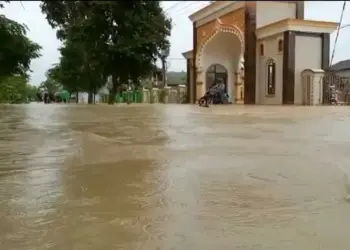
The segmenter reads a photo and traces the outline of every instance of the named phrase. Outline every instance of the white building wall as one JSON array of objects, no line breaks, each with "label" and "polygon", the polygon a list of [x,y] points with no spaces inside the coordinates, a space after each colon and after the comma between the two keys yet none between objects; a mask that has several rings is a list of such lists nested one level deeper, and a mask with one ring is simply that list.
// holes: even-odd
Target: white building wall
[{"label": "white building wall", "polygon": [[256,12],[257,10],[256,19],[256,24],[257,28],[282,20],[288,18],[296,18],[296,3],[286,2],[264,1],[256,1]]},{"label": "white building wall", "polygon": [[[79,98],[78,103],[81,104],[87,104],[88,102],[88,93],[86,92],[79,92]],[[98,103],[100,102],[100,96],[101,95],[97,94],[95,96],[95,102]]]},{"label": "white building wall", "polygon": [[[281,38],[283,41],[283,34],[280,35],[260,40],[257,43],[257,58],[256,89],[256,104],[278,105],[282,104],[283,78],[283,51],[281,52],[278,51],[278,42]],[[267,96],[267,63],[269,59],[273,59],[276,63],[275,96]],[[264,44],[264,56],[260,56],[260,44]]]},{"label": "white building wall", "polygon": [[303,96],[302,79],[301,74],[303,70],[308,69],[322,69],[322,41],[321,37],[296,36],[295,47],[295,83],[294,100],[294,104],[300,105],[302,104]]},{"label": "white building wall", "polygon": [[197,85],[197,99],[204,95],[208,86],[206,82],[206,72],[209,67],[214,64],[220,64],[226,68],[227,72],[227,76],[228,92],[230,101],[234,101],[235,94],[234,92],[235,76],[235,72],[238,72],[240,66],[240,62],[242,55],[242,50],[240,41],[236,35],[228,32],[219,32],[205,47],[201,56],[201,63],[200,67],[202,71],[197,76],[197,81],[202,82],[202,85]]}]

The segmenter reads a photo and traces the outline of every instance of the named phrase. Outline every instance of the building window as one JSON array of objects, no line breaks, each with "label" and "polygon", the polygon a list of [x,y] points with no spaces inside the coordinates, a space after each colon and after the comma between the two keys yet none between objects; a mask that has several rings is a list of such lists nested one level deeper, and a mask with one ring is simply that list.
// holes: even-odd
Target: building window
[{"label": "building window", "polygon": [[260,44],[260,52],[259,50],[260,56],[264,56],[264,44]]},{"label": "building window", "polygon": [[270,59],[269,59],[267,63],[267,95],[275,95],[275,87],[276,69],[276,64],[274,60]]},{"label": "building window", "polygon": [[284,40],[280,39],[278,41],[278,52],[282,52],[283,50],[283,41]]}]

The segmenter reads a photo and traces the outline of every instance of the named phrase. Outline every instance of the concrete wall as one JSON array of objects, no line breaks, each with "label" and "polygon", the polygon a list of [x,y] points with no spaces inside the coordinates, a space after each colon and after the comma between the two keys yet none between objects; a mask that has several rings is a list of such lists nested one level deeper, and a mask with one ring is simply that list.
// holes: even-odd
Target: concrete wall
[{"label": "concrete wall", "polygon": [[[79,98],[78,103],[81,104],[87,104],[88,102],[88,93],[86,92],[79,92]],[[100,101],[100,96],[101,95],[97,94],[95,96],[95,103],[99,103]]]},{"label": "concrete wall", "polygon": [[320,37],[296,36],[295,51],[295,83],[294,100],[294,104],[300,105],[302,104],[303,96],[302,79],[301,74],[303,70],[308,69],[322,69],[322,41]]},{"label": "concrete wall", "polygon": [[173,103],[186,103],[187,87],[184,85],[180,85],[177,87],[166,87],[163,89],[154,88],[151,90],[147,89],[143,89],[143,103],[166,103],[164,104]]},{"label": "concrete wall", "polygon": [[257,1],[256,4],[257,11],[256,24],[257,28],[259,28],[266,25],[288,18],[296,18],[296,4],[294,3],[288,2],[282,3],[284,2],[266,1]]},{"label": "concrete wall", "polygon": [[[256,104],[278,104],[278,105],[282,104],[283,75],[283,51],[281,52],[278,51],[278,41],[283,38],[283,34],[275,36],[260,40],[257,43],[257,63],[256,86]],[[267,64],[270,59],[274,60],[276,64],[275,95],[273,96],[267,96]],[[264,44],[264,56],[260,56],[260,44]]]}]

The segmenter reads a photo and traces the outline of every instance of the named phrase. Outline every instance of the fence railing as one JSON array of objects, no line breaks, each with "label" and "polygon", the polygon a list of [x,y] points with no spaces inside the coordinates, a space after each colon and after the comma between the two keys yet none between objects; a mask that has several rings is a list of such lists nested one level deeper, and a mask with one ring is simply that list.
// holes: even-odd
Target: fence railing
[{"label": "fence railing", "polygon": [[338,74],[326,73],[323,79],[323,104],[328,105],[350,105],[350,77],[336,75]]},{"label": "fence railing", "polygon": [[[124,91],[116,94],[115,101],[117,103],[186,103],[186,87],[181,85],[177,87],[166,87],[159,89],[160,88],[155,88],[138,90],[134,90]],[[102,98],[103,102],[108,102],[108,95],[106,98]]]}]

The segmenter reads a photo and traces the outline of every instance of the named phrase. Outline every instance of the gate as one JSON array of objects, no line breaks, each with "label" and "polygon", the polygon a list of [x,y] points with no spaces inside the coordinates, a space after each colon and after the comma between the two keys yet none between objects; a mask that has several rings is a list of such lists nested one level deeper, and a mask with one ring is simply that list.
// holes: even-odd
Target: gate
[{"label": "gate", "polygon": [[326,72],[323,78],[323,104],[326,105],[350,105],[350,77],[342,76],[340,76],[335,73],[330,72]]}]

